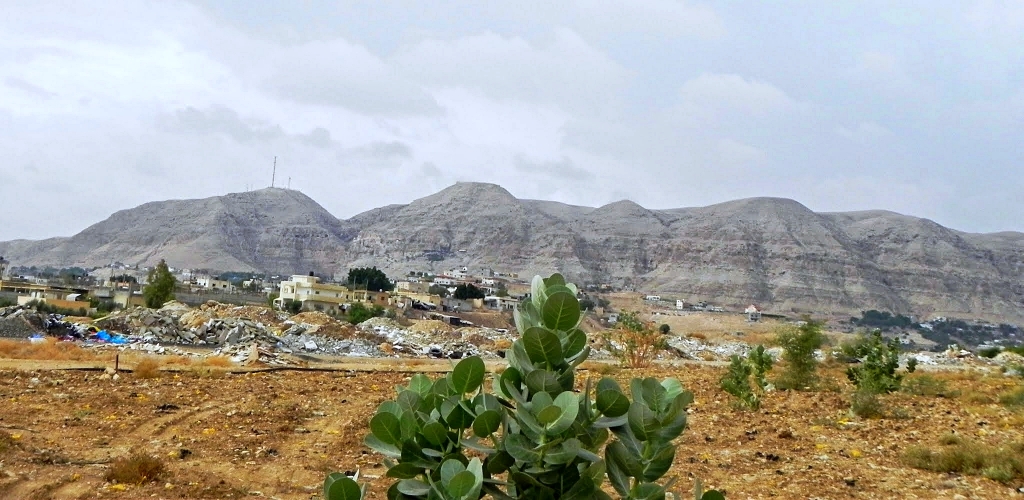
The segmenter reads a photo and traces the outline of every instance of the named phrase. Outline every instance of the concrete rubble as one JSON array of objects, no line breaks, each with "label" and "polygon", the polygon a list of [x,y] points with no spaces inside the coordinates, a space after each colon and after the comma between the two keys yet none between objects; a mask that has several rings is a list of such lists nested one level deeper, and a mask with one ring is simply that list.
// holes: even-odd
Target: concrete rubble
[{"label": "concrete rubble", "polygon": [[[321,312],[304,312],[293,316],[261,306],[236,306],[210,301],[195,308],[172,300],[159,309],[137,308],[121,311],[91,322],[86,318],[71,318],[53,314],[44,314],[19,306],[0,308],[0,337],[26,338],[43,334],[67,340],[83,340],[89,346],[117,344],[116,348],[193,357],[224,356],[239,364],[260,363],[275,365],[294,363],[326,356],[382,357],[408,356],[458,359],[474,355],[492,358],[502,357],[518,335],[515,331],[474,326],[457,328],[438,320],[398,321],[384,317],[372,318],[358,325],[351,325]],[[742,341],[720,340],[712,342],[669,333],[665,338],[668,348],[661,358],[713,361],[728,361],[732,355],[746,356],[753,346]],[[1024,357],[1008,352],[1001,353],[991,360],[974,356],[970,351],[950,347],[946,352],[904,353],[900,359],[904,365],[912,356],[921,365],[944,365],[977,364],[1000,366],[1007,370],[1022,370]],[[591,335],[592,358],[612,358],[600,335]],[[766,350],[774,358],[779,359],[783,350],[775,346]],[[816,357],[824,359],[826,352],[816,352]]]}]

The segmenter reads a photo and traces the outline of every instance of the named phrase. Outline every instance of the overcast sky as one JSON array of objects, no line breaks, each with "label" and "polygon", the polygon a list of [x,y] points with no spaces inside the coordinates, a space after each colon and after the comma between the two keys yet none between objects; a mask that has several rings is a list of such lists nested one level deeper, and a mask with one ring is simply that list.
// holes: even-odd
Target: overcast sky
[{"label": "overcast sky", "polygon": [[499,183],[517,196],[596,206],[627,198],[653,209],[696,206],[753,196],[791,197],[819,212],[880,208],[928,218],[963,231],[1024,230],[1024,1],[733,1],[609,0],[484,2],[342,1],[44,1],[4,1],[0,27],[0,240],[71,235],[121,209],[157,200],[211,196],[269,186],[274,155],[278,156],[277,183],[303,191],[342,219],[379,205],[409,202],[463,179]]}]

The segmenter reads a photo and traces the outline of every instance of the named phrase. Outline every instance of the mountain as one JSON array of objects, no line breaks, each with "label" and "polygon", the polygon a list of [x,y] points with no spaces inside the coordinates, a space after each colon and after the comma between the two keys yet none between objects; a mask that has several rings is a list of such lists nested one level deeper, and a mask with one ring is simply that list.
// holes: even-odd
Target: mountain
[{"label": "mountain", "polygon": [[122,211],[72,237],[0,243],[0,252],[16,265],[101,266],[112,261],[148,265],[163,257],[173,266],[294,273],[312,270],[329,273],[357,266],[379,266],[395,277],[411,270],[441,271],[458,266],[533,274],[559,271],[580,282],[607,283],[734,307],[755,303],[771,311],[786,313],[847,314],[870,308],[923,316],[936,315],[1024,322],[1024,233],[970,234],[949,229],[928,220],[884,211],[816,213],[792,199],[751,198],[702,207],[652,211],[626,199],[596,208],[517,198],[497,184],[460,183],[406,205],[389,205],[340,221],[297,190],[269,189],[204,199],[157,202]]},{"label": "mountain", "polygon": [[272,188],[195,200],[177,200],[148,203],[129,210],[123,210],[69,238],[57,238],[36,242],[16,241],[0,245],[0,255],[5,255],[14,265],[41,265],[97,267],[117,261],[131,264],[150,265],[163,258],[175,267],[196,267],[227,270],[304,269],[323,270],[337,265],[337,252],[352,235],[346,232],[345,225],[311,199],[298,191]]}]

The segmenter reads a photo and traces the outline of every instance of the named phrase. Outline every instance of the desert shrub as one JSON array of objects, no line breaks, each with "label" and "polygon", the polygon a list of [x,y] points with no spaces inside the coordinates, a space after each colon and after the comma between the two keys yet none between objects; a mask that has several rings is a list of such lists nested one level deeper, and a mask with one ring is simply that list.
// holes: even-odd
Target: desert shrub
[{"label": "desert shrub", "polygon": [[1002,352],[1002,348],[995,346],[992,346],[979,349],[977,353],[979,357],[989,358],[993,358],[1001,352]]},{"label": "desert shrub", "polygon": [[1011,392],[1001,395],[999,401],[1005,406],[1017,408],[1024,407],[1024,387],[1019,387]]},{"label": "desert shrub", "polygon": [[918,364],[918,359],[912,356],[907,359],[906,365],[906,369],[907,373],[914,373]]},{"label": "desert shrub", "polygon": [[784,350],[782,357],[785,362],[785,368],[774,383],[778,388],[788,390],[803,390],[814,387],[818,381],[817,370],[818,362],[814,356],[814,352],[821,347],[825,339],[822,331],[823,323],[805,318],[804,323],[797,327],[785,330],[777,336],[776,341]]},{"label": "desert shrub", "polygon": [[877,394],[889,393],[898,390],[902,381],[903,375],[896,372],[899,366],[899,344],[896,339],[884,340],[880,330],[875,330],[868,337],[868,341],[860,345],[861,363],[855,366],[849,367],[846,372],[848,378],[859,390]]},{"label": "desert shrub", "polygon": [[105,477],[107,481],[123,484],[142,484],[160,479],[166,472],[165,465],[160,459],[144,453],[137,453],[127,457],[122,457],[115,460],[112,464]]},{"label": "desert shrub", "polygon": [[671,329],[670,325],[662,323],[659,327],[659,332],[664,335],[666,335],[670,333]]},{"label": "desert shrub", "polygon": [[768,388],[768,383],[765,376],[772,366],[772,357],[765,352],[763,345],[759,345],[751,351],[745,359],[733,354],[731,362],[728,370],[720,381],[720,386],[724,391],[737,398],[738,405],[749,409],[758,409],[760,405],[760,397]]},{"label": "desert shrub", "polygon": [[151,358],[146,358],[136,364],[133,373],[135,377],[146,379],[155,378],[159,376],[159,370],[160,364],[158,361]]},{"label": "desert shrub", "polygon": [[948,389],[948,384],[945,380],[929,375],[920,375],[918,376],[906,377],[901,385],[901,390],[911,394],[921,396],[941,397],[945,398],[958,396],[959,392]]},{"label": "desert shrub", "polygon": [[1014,443],[1004,446],[996,446],[959,439],[953,440],[944,437],[945,446],[936,450],[918,446],[909,448],[903,455],[903,462],[912,467],[936,472],[981,475],[990,479],[1006,483],[1024,477],[1024,443]]},{"label": "desert shrub", "polygon": [[[593,386],[588,380],[582,392],[575,392],[575,369],[589,356],[586,334],[578,328],[581,317],[575,287],[556,274],[546,279],[534,278],[531,297],[515,310],[515,323],[521,334],[507,354],[508,368],[492,380],[493,390],[486,390],[484,360],[475,356],[462,360],[445,377],[433,380],[422,374],[414,375],[406,386],[399,386],[397,397],[380,405],[371,420],[366,445],[387,456],[387,476],[396,479],[386,495],[390,499],[473,500],[488,496],[507,499],[612,498],[600,488],[606,477],[622,499],[663,499],[668,485],[657,483],[675,460],[674,440],[685,429],[691,396],[677,380],[633,379],[626,394],[612,378],[603,378]],[[325,480],[325,496],[328,500],[361,498],[356,482],[334,473]],[[703,498],[722,498],[718,492],[707,492]]]},{"label": "desert shrub", "polygon": [[851,397],[851,405],[850,409],[853,414],[863,418],[881,418],[885,416],[885,407],[883,403],[879,398],[877,393],[865,390],[855,390]]},{"label": "desert shrub", "polygon": [[637,312],[625,312],[620,315],[616,329],[609,333],[605,334],[605,344],[607,349],[625,366],[632,368],[647,368],[667,346],[665,338],[654,330],[651,323],[642,321]]}]

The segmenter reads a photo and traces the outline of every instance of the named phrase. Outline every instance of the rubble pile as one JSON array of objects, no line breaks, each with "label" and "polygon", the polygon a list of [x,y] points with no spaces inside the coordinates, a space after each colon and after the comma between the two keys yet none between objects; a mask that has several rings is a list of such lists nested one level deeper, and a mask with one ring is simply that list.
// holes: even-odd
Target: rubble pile
[{"label": "rubble pile", "polygon": [[[179,322],[183,328],[196,329],[212,319],[241,319],[265,325],[269,329],[277,333],[287,318],[286,314],[278,312],[266,307],[258,306],[237,306],[219,303],[211,300],[196,308],[188,310],[180,315]],[[168,308],[166,304],[162,309]]]},{"label": "rubble pile", "polygon": [[289,318],[286,324],[297,324],[304,328],[306,333],[335,338],[348,339],[358,336],[359,333],[357,329],[348,323],[340,321],[322,312],[314,311],[309,312],[303,312]]},{"label": "rubble pile", "polygon": [[746,343],[738,342],[708,343],[697,339],[679,336],[670,336],[667,341],[670,350],[683,359],[694,359],[728,361],[734,354],[745,358],[752,347]]},{"label": "rubble pile", "polygon": [[457,330],[437,327],[429,323],[425,326],[407,328],[390,319],[384,318],[372,318],[358,325],[359,330],[376,333],[386,339],[385,352],[389,353],[412,355],[425,355],[429,357],[459,359],[467,356],[478,355],[486,357],[499,357],[503,355],[503,348],[510,344],[512,338],[498,330],[486,328],[464,328]]},{"label": "rubble pile", "polygon": [[0,338],[18,338],[23,339],[29,337],[39,331],[18,315],[12,314],[6,317],[0,317]]}]

